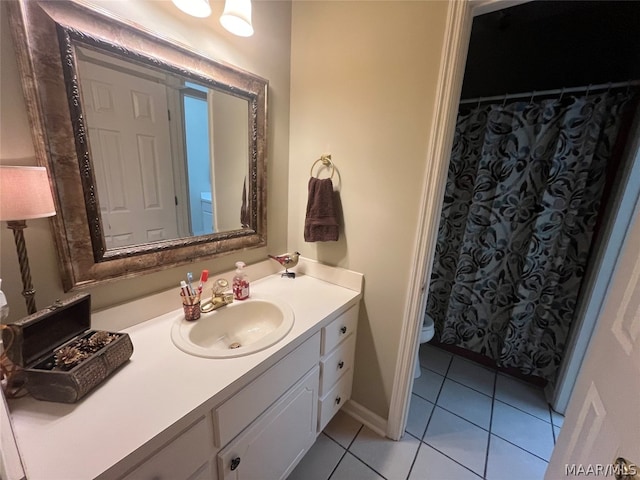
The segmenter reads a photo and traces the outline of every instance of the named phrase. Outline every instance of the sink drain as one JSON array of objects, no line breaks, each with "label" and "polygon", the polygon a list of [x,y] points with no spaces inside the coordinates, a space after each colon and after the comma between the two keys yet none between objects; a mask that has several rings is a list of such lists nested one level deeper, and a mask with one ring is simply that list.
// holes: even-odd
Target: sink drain
[{"label": "sink drain", "polygon": [[230,350],[231,349],[236,349],[242,346],[241,345],[239,342],[235,342],[229,345]]}]

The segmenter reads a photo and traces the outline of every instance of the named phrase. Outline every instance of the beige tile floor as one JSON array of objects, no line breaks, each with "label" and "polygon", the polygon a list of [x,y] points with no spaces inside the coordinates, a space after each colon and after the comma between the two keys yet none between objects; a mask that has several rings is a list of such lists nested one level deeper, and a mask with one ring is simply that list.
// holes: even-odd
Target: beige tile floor
[{"label": "beige tile floor", "polygon": [[339,412],[317,439],[314,445],[289,477],[290,480],[455,480],[477,479],[496,480],[503,479],[542,480],[562,422],[563,417],[550,409],[540,389],[429,345],[425,344],[420,349],[421,376],[415,380],[405,436],[398,443],[381,437],[346,414]]}]

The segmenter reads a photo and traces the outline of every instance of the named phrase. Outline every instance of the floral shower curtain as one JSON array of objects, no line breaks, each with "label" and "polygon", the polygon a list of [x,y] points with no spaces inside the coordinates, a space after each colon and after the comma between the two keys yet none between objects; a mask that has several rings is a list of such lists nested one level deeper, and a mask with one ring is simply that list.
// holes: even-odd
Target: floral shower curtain
[{"label": "floral shower curtain", "polygon": [[449,170],[426,311],[435,321],[437,341],[465,348],[492,358],[500,367],[516,367],[523,373],[553,381],[562,357],[585,270],[605,178],[606,165],[619,130],[621,113],[630,102],[629,94],[606,93],[598,95],[479,106],[459,115]]}]

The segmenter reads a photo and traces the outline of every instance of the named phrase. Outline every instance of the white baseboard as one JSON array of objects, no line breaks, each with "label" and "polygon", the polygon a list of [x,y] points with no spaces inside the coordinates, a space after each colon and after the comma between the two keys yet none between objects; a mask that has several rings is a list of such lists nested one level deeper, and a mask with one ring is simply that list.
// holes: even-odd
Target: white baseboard
[{"label": "white baseboard", "polygon": [[349,400],[343,408],[344,412],[363,424],[381,436],[385,438],[387,427],[387,420],[377,415],[353,400]]}]

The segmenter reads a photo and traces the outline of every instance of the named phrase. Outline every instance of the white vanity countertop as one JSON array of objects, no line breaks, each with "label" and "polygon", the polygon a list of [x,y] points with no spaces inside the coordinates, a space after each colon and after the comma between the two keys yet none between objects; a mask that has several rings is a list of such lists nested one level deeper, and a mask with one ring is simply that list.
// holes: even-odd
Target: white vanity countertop
[{"label": "white vanity countertop", "polygon": [[295,325],[283,340],[264,350],[247,356],[229,359],[206,359],[186,354],[174,346],[170,336],[171,326],[183,309],[176,310],[123,330],[130,335],[134,348],[132,359],[76,405],[39,401],[28,397],[10,402],[13,423],[21,455],[30,480],[95,478],[195,410],[201,415],[271,366],[338,315],[359,301],[361,289],[346,288],[299,272],[296,279],[282,278],[278,275],[272,275],[251,283],[252,298],[275,297],[285,300],[294,309]]}]

